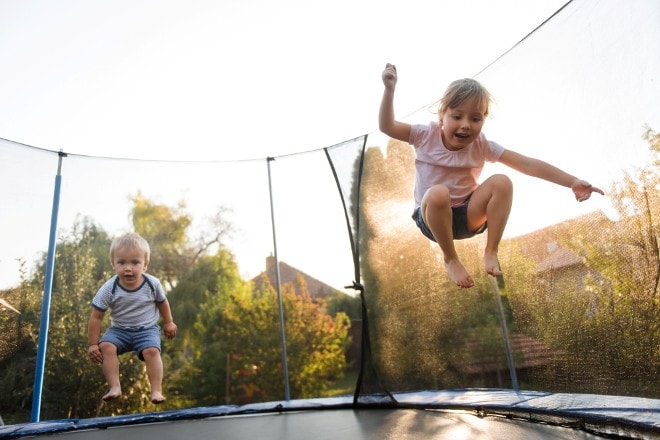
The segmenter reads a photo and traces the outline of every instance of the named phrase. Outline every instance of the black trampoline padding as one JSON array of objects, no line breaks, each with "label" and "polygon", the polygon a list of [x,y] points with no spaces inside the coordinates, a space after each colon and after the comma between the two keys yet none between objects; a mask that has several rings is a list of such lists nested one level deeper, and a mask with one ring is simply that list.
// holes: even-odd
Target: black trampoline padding
[{"label": "black trampoline padding", "polygon": [[560,394],[531,391],[492,390],[453,390],[394,393],[390,397],[383,395],[363,395],[356,403],[351,396],[258,403],[241,406],[230,405],[87,419],[67,419],[15,425],[0,426],[0,439],[41,437],[126,440],[152,438],[160,440],[181,439],[290,439],[341,439],[345,440],[374,439],[453,439],[575,439],[620,438],[660,438],[660,400],[642,398],[580,394]]}]

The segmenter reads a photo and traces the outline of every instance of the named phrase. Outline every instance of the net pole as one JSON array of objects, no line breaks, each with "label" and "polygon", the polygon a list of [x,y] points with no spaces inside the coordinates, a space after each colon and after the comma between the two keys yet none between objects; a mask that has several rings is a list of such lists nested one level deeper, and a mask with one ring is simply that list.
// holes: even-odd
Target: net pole
[{"label": "net pole", "polygon": [[519,388],[515,366],[512,353],[506,320],[504,315],[500,291],[497,278],[490,276],[493,287],[493,290],[498,311],[498,316],[504,343],[508,366],[510,374],[513,389],[517,392],[519,392]]},{"label": "net pole", "polygon": [[285,400],[289,402],[290,396],[288,365],[287,358],[286,337],[284,315],[281,289],[280,270],[277,249],[276,230],[275,223],[274,206],[272,186],[271,169],[270,163],[275,159],[272,157],[268,157],[267,160],[268,178],[270,202],[273,243],[276,281],[276,286],[278,302],[279,316],[280,334],[282,350],[282,362],[284,378],[285,394]]},{"label": "net pole", "polygon": [[48,251],[45,271],[44,288],[41,313],[36,366],[33,393],[31,415],[31,422],[39,422],[40,418],[41,400],[47,343],[49,324],[49,317],[52,289],[53,272],[54,266],[56,245],[57,229],[61,184],[61,175],[62,159],[67,155],[60,150],[58,154],[58,162],[57,173],[55,179],[53,202],[52,208]]}]

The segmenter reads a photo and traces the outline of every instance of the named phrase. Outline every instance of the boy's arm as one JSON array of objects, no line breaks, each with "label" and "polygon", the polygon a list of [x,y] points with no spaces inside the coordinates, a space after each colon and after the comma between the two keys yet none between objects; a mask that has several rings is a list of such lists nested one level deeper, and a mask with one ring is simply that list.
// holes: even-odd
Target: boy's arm
[{"label": "boy's arm", "polygon": [[98,345],[100,338],[101,326],[104,315],[104,312],[92,307],[92,312],[88,324],[88,354],[91,360],[96,363],[101,363],[103,359],[100,351]]},{"label": "boy's arm", "polygon": [[382,79],[385,87],[382,98],[379,113],[379,129],[385,134],[391,137],[405,142],[409,142],[410,132],[410,124],[400,122],[395,119],[393,103],[394,97],[394,93],[397,80],[397,76],[396,67],[388,62],[382,74]]},{"label": "boy's arm", "polygon": [[173,320],[171,309],[169,303],[166,298],[166,300],[160,303],[157,303],[157,306],[161,315],[163,322],[164,335],[169,339],[175,338],[177,331],[177,327]]},{"label": "boy's arm", "polygon": [[604,193],[601,189],[594,187],[588,182],[571,175],[560,169],[546,162],[520,154],[510,150],[505,150],[500,157],[498,161],[522,173],[535,177],[540,178],[565,187],[571,188],[577,201],[584,201],[590,198],[591,194],[594,192],[604,195]]}]

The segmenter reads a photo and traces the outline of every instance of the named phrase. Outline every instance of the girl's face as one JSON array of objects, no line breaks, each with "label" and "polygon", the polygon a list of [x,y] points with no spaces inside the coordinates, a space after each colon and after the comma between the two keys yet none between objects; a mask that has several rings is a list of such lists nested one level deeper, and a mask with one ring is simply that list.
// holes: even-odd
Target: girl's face
[{"label": "girl's face", "polygon": [[479,107],[476,99],[468,99],[456,107],[447,109],[441,116],[440,123],[442,130],[442,139],[446,148],[450,150],[459,150],[465,147],[475,140],[479,135],[485,120],[484,109]]},{"label": "girl's face", "polygon": [[143,274],[147,268],[147,264],[144,251],[134,247],[129,248],[123,247],[115,250],[111,263],[115,273],[119,276],[121,284],[124,288],[131,290],[136,289],[140,286],[143,280]]}]

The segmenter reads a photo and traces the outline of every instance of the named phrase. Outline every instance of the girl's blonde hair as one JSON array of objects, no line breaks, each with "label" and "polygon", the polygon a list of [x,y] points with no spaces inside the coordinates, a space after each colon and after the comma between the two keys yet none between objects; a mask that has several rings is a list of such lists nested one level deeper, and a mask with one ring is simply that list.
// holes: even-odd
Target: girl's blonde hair
[{"label": "girl's blonde hair", "polygon": [[109,255],[110,255],[110,260],[113,261],[115,251],[120,248],[137,249],[141,250],[145,256],[145,264],[148,264],[150,259],[150,247],[147,241],[137,233],[128,233],[115,238],[111,243]]},{"label": "girl's blonde hair", "polygon": [[443,96],[439,101],[438,114],[442,117],[447,109],[457,107],[469,99],[476,99],[478,107],[482,109],[484,116],[488,115],[490,105],[492,101],[491,95],[485,87],[476,80],[469,78],[464,78],[452,82],[447,88]]}]

